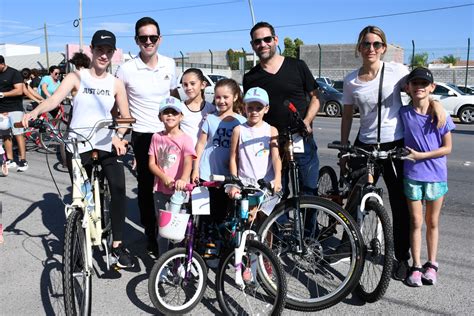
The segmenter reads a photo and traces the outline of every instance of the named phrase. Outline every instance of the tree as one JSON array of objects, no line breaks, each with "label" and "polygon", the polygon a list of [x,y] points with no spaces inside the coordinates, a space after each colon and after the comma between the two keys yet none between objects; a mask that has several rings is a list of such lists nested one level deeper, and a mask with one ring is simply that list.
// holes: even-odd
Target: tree
[{"label": "tree", "polygon": [[304,44],[302,40],[298,38],[294,40],[288,37],[287,36],[284,40],[284,47],[285,47],[282,55],[287,57],[291,57],[298,58],[299,56],[299,47]]},{"label": "tree", "polygon": [[[233,70],[238,70],[239,68],[239,58],[241,57],[245,57],[244,52],[237,51],[231,50],[233,49],[228,49],[227,52],[227,57],[228,63],[232,71]],[[245,61],[245,69],[251,69],[253,65],[252,61]]]},{"label": "tree", "polygon": [[428,56],[429,56],[427,52],[423,52],[425,53],[415,54],[413,57],[411,61],[412,68],[413,67],[425,67],[427,66]]},{"label": "tree", "polygon": [[447,64],[449,64],[456,65],[456,64],[459,60],[459,58],[454,56],[455,55],[452,54],[444,56],[440,59],[442,63]]}]

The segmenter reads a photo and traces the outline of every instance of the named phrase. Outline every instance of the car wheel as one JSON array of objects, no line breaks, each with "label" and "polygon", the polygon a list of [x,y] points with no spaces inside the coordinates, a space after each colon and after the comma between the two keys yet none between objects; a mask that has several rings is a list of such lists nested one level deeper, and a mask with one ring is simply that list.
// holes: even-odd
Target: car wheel
[{"label": "car wheel", "polygon": [[326,115],[332,117],[336,117],[340,115],[341,111],[341,107],[339,103],[332,101],[328,101],[325,107],[325,111]]},{"label": "car wheel", "polygon": [[473,124],[474,122],[474,106],[467,105],[469,106],[463,106],[459,112],[458,113],[458,117],[462,123],[467,124]]}]

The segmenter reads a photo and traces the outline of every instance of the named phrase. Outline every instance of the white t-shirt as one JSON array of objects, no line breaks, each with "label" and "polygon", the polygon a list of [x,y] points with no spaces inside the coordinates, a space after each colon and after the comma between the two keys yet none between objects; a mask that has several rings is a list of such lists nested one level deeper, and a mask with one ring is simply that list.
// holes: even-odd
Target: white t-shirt
[{"label": "white t-shirt", "polygon": [[[114,87],[116,78],[108,73],[105,78],[97,78],[92,76],[89,69],[83,69],[79,71],[80,79],[80,87],[73,99],[72,114],[72,119],[70,125],[71,131],[68,137],[76,137],[81,141],[81,136],[87,137],[97,121],[105,119],[111,119],[112,116],[110,112],[114,105],[115,101],[115,94]],[[82,142],[78,143],[79,154],[93,149],[97,149],[111,152],[112,148],[112,138],[114,131],[106,128],[102,128],[97,130],[89,142]],[[73,149],[68,147],[69,152]]]},{"label": "white t-shirt", "polygon": [[158,63],[154,69],[149,68],[141,59],[138,55],[133,59],[121,65],[116,72],[116,76],[124,82],[126,88],[131,116],[137,120],[133,125],[133,130],[137,132],[146,133],[154,133],[165,129],[158,116],[159,112],[159,105],[162,100],[170,95],[170,90],[177,88],[176,65],[174,59],[158,54]]},{"label": "white t-shirt", "polygon": [[197,142],[203,122],[208,114],[216,111],[216,107],[212,104],[206,101],[205,101],[203,105],[201,110],[197,111],[191,111],[183,102],[183,119],[180,124],[180,128],[184,133],[188,135],[192,138],[193,144],[195,147]]},{"label": "white t-shirt", "polygon": [[[360,115],[360,125],[359,140],[364,143],[371,144],[375,144],[377,137],[377,110],[378,96],[381,67],[376,78],[370,81],[366,82],[359,80],[358,76],[359,68],[345,77],[344,84],[343,104],[348,105],[353,105],[359,109]],[[385,143],[395,141],[403,138],[403,126],[399,116],[399,110],[402,105],[400,92],[404,77],[409,73],[407,67],[401,64],[389,62],[382,62],[380,67],[385,64],[382,94],[381,133],[381,143]]]}]

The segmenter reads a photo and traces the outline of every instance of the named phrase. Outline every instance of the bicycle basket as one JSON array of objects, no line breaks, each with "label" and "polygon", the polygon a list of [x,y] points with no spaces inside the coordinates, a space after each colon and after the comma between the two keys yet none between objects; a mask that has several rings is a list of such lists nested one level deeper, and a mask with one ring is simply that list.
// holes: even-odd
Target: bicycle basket
[{"label": "bicycle basket", "polygon": [[160,210],[160,216],[159,233],[161,237],[169,239],[171,242],[176,243],[181,242],[184,238],[187,226],[188,221],[190,216],[189,214],[173,212],[162,210]]}]

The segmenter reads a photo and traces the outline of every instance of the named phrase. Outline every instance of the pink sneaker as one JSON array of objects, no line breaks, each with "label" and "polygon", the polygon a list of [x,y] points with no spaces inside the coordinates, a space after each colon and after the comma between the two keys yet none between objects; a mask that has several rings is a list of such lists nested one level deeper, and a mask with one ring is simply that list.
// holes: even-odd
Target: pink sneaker
[{"label": "pink sneaker", "polygon": [[242,275],[243,280],[246,282],[251,282],[253,279],[252,273],[250,268],[248,267],[246,267],[243,272]]},{"label": "pink sneaker", "polygon": [[423,268],[413,267],[410,270],[410,272],[408,278],[406,278],[406,282],[409,286],[416,287],[421,287],[423,284],[421,278],[422,278]]},{"label": "pink sneaker", "polygon": [[423,265],[424,271],[424,272],[422,276],[422,280],[426,283],[431,285],[435,285],[437,281],[437,275],[438,267],[437,263],[433,263],[429,261]]}]

